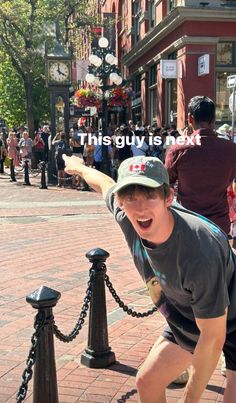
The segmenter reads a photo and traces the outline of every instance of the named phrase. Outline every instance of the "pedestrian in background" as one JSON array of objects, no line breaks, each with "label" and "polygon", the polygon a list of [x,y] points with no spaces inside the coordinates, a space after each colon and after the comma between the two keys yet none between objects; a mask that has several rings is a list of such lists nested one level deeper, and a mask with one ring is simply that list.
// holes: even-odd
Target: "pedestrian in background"
[{"label": "pedestrian in background", "polygon": [[13,159],[13,162],[14,166],[18,166],[19,164],[18,145],[18,141],[16,135],[17,134],[13,131],[9,131],[8,137],[7,140],[7,149],[8,157],[11,159]]},{"label": "pedestrian in background", "polygon": [[193,127],[192,142],[189,142],[187,138],[185,143],[180,145],[177,144],[171,147],[167,155],[165,165],[169,174],[171,187],[175,185],[176,181],[178,181],[177,199],[183,207],[196,212],[206,217],[211,220],[221,228],[226,234],[230,234],[230,226],[229,209],[227,199],[227,189],[232,183],[236,175],[236,145],[232,142],[218,138],[215,132],[215,104],[211,99],[205,96],[196,96],[190,100],[188,108],[188,115],[189,125]]},{"label": "pedestrian in background", "polygon": [[44,143],[43,157],[43,161],[48,162],[49,146],[51,134],[50,136],[50,129],[48,125],[44,125],[42,129],[41,136],[42,139]]},{"label": "pedestrian in background", "polygon": [[64,132],[58,132],[54,138],[52,142],[52,143],[55,147],[55,158],[57,171],[58,187],[65,187],[65,162],[62,156],[67,153],[67,147],[66,136]]},{"label": "pedestrian in background", "polygon": [[32,154],[33,145],[33,141],[29,136],[29,135],[28,131],[24,131],[22,135],[22,137],[19,142],[18,145],[20,149],[20,156],[22,160],[26,160],[26,158],[29,162],[29,164],[31,164]]},{"label": "pedestrian in background", "polygon": [[4,163],[7,153],[5,143],[3,138],[3,134],[1,132],[0,135],[0,173],[4,174]]},{"label": "pedestrian in background", "polygon": [[37,131],[36,130],[35,135],[33,142],[33,147],[35,159],[36,166],[37,165],[44,160],[45,153],[44,152],[45,148],[45,144],[41,136],[41,133]]}]

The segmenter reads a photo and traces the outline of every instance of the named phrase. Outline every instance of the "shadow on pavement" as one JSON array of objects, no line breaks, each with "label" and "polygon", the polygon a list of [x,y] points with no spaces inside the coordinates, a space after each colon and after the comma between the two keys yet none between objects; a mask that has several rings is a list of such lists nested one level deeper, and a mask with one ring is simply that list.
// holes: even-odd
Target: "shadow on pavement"
[{"label": "shadow on pavement", "polygon": [[130,376],[135,376],[137,372],[137,368],[132,367],[128,365],[123,364],[117,361],[116,362],[116,363],[112,365],[108,368],[107,369],[112,371],[121,373],[126,374],[128,374]]},{"label": "shadow on pavement", "polygon": [[223,395],[225,391],[225,388],[223,387],[218,386],[209,384],[210,385],[207,385],[206,389],[217,393]]}]

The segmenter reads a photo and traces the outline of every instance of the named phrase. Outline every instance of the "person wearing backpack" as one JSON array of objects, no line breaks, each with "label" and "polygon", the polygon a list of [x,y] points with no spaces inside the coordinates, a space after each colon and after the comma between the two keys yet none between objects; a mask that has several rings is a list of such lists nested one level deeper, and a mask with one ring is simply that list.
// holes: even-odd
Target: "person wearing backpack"
[{"label": "person wearing backpack", "polygon": [[55,154],[56,166],[57,170],[58,184],[57,186],[60,187],[65,186],[65,170],[64,172],[65,167],[65,163],[63,158],[62,157],[64,153],[65,155],[67,148],[66,137],[65,133],[61,132],[58,132],[52,142],[52,143],[55,147]]}]

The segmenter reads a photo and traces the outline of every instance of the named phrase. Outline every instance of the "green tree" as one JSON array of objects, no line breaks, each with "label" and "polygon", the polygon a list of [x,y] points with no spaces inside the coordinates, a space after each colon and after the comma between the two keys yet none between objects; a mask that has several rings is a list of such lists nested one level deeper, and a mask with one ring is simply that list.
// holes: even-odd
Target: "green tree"
[{"label": "green tree", "polygon": [[[87,14],[88,3],[96,1],[94,0],[0,0],[0,41],[1,47],[6,56],[6,60],[11,63],[16,73],[15,84],[23,87],[24,91],[21,101],[26,106],[26,118],[30,133],[34,133],[35,121],[46,118],[48,114],[48,109],[49,105],[47,89],[45,89],[45,79],[44,56],[43,52],[45,41],[52,42],[52,36],[56,34],[54,29],[56,21],[59,28],[57,36],[65,46],[70,44],[70,30],[74,30],[81,21],[87,24],[92,23],[96,20],[96,16],[91,17],[90,23]],[[5,83],[5,92],[7,87]]]},{"label": "green tree", "polygon": [[9,127],[13,127],[15,125],[19,125],[26,121],[25,108],[25,100],[24,89],[22,81],[18,74],[15,71],[8,56],[4,52],[0,52],[0,117],[4,118],[4,119]]}]

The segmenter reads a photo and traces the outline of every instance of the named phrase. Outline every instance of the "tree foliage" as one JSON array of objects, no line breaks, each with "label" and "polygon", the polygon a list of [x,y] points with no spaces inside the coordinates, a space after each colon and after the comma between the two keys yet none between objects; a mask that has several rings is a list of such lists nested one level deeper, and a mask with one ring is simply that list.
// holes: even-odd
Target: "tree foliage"
[{"label": "tree foliage", "polygon": [[[0,106],[6,116],[0,116],[6,118],[11,125],[15,114],[16,124],[23,118],[23,112],[25,107],[25,114],[31,134],[34,130],[35,121],[44,120],[49,116],[49,107],[48,92],[45,86],[45,73],[44,48],[46,40],[50,45],[56,33],[55,26],[60,29],[57,30],[57,36],[65,46],[69,45],[70,39],[70,30],[74,29],[82,23],[89,24],[93,24],[96,19],[96,12],[93,16],[89,17],[87,11],[88,4],[96,0],[0,0],[0,35],[1,59],[4,60],[0,70],[0,85],[3,91],[0,95]],[[12,101],[12,95],[17,92],[17,98]],[[4,97],[6,97],[6,103],[4,107]]]}]

